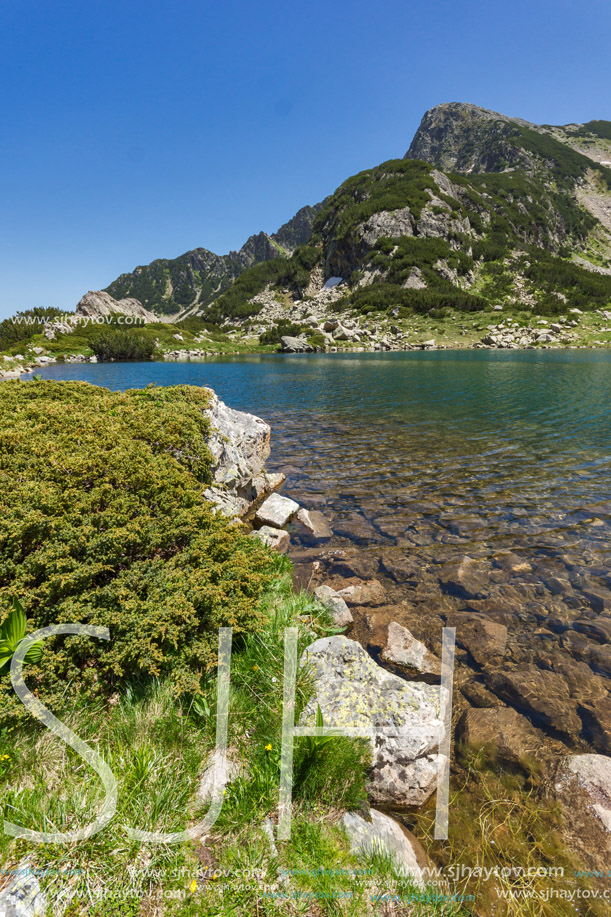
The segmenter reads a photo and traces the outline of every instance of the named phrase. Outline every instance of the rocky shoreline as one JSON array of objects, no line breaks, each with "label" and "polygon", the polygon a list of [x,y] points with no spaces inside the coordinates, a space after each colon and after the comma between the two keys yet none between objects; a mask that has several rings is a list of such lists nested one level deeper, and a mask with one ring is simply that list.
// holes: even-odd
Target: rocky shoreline
[{"label": "rocky shoreline", "polygon": [[[327,609],[341,634],[312,643],[302,661],[313,670],[316,695],[301,718],[304,725],[312,723],[318,705],[327,726],[364,726],[371,716],[378,727],[414,726],[421,739],[376,739],[368,787],[371,822],[345,826],[355,843],[391,843],[393,818],[404,827],[413,826],[413,812],[426,804],[436,789],[439,761],[437,750],[441,726],[439,719],[440,634],[428,645],[395,617],[405,618],[405,609],[396,596],[427,582],[408,553],[387,563],[385,574],[395,579],[396,595],[389,595],[386,586],[372,574],[367,558],[328,548],[334,531],[323,513],[276,492],[285,478],[273,475],[274,493],[251,489],[251,505],[236,510],[252,530],[250,534],[278,551],[289,552],[296,565],[296,585],[306,585]],[[504,552],[495,570],[468,556],[444,568],[442,579],[447,593],[468,598],[466,612],[434,611],[430,622],[455,626],[459,660],[454,680],[457,696],[452,724],[453,772],[460,771],[465,755],[485,755],[503,769],[532,773],[533,766],[570,825],[567,843],[572,849],[580,848],[583,833],[598,840],[585,856],[598,869],[611,852],[611,725],[602,695],[588,708],[586,680],[582,702],[573,700],[573,677],[579,678],[580,662],[558,673],[516,663],[507,641],[513,615],[503,613],[502,604],[483,599],[487,582],[503,581],[497,571],[528,581],[533,567],[518,556]],[[584,632],[606,639],[611,603],[600,588],[592,586],[588,594],[599,616],[584,624]],[[253,464],[251,480],[257,480],[269,448],[269,427],[255,427],[262,445]],[[413,867],[417,841],[411,846],[402,835]],[[578,736],[588,726],[592,750]],[[420,632],[431,632],[421,621]]]}]

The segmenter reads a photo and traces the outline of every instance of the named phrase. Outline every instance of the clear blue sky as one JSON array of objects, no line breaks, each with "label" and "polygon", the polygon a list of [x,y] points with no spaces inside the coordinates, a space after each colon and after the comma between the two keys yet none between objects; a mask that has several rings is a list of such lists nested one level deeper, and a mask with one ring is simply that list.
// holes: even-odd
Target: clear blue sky
[{"label": "clear blue sky", "polygon": [[468,101],[537,122],[558,123],[609,118],[611,11],[609,0],[533,0],[449,2],[445,0],[396,0],[366,3],[361,0],[215,0],[0,0],[2,114],[0,236],[0,317],[40,304],[72,309],[84,291],[104,287],[120,273],[158,257],[172,257],[199,245],[221,253],[240,247],[249,234],[263,229],[272,233],[302,205],[318,201],[350,175],[383,160],[403,156],[425,109],[444,101]]}]

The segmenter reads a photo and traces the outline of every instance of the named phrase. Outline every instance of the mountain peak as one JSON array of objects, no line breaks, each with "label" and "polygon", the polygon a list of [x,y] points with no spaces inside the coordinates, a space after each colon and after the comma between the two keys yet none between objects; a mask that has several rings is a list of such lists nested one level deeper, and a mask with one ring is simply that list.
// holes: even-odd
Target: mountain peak
[{"label": "mountain peak", "polygon": [[536,129],[536,125],[517,117],[512,117],[469,103],[451,102],[437,105],[426,112],[407,152],[404,158],[413,159],[421,159],[450,171],[479,171],[473,152],[481,150],[482,144],[491,140],[510,136],[517,127],[527,127]]}]

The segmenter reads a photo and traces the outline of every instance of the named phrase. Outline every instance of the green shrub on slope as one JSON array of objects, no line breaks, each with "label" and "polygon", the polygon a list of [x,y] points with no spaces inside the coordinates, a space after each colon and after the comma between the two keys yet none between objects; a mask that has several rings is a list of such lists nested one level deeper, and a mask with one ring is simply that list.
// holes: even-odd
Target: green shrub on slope
[{"label": "green shrub on slope", "polygon": [[104,331],[92,338],[91,347],[98,360],[105,361],[147,361],[152,359],[156,348],[154,340],[137,331],[112,329]]},{"label": "green shrub on slope", "polygon": [[[31,629],[65,621],[108,626],[111,642],[82,637],[48,639],[40,664],[28,666],[28,683],[46,703],[58,703],[66,688],[93,696],[110,692],[125,679],[169,674],[178,692],[197,692],[201,674],[214,663],[218,626],[231,625],[238,629],[254,627],[259,619],[258,598],[273,574],[269,553],[258,543],[242,535],[202,500],[202,487],[210,480],[209,423],[204,411],[209,401],[206,390],[187,386],[115,393],[83,383],[7,382],[0,385],[0,510],[3,522],[0,538],[0,623],[8,616],[13,596],[22,602]],[[0,720],[23,711],[13,693],[8,676],[0,678]]]}]

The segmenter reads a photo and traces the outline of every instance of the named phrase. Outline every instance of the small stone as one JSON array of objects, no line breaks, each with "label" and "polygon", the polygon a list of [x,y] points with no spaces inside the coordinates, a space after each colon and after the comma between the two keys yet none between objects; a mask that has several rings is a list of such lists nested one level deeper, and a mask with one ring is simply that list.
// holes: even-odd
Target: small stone
[{"label": "small stone", "polygon": [[255,514],[255,520],[262,525],[266,525],[278,528],[282,528],[289,523],[292,518],[296,515],[300,508],[298,503],[288,498],[277,493],[274,493],[264,501]]},{"label": "small stone", "polygon": [[344,599],[333,589],[326,585],[321,585],[315,589],[314,594],[319,600],[332,614],[334,625],[338,627],[345,627],[353,623],[353,617]]},{"label": "small stone", "polygon": [[414,836],[388,815],[371,808],[369,812],[370,821],[355,812],[346,812],[342,817],[340,823],[344,829],[349,840],[351,852],[365,857],[374,854],[381,855],[393,861],[401,876],[409,876],[415,885],[421,889],[425,887],[424,870],[430,865],[424,850]]},{"label": "small stone", "polygon": [[332,530],[324,516],[320,511],[301,508],[297,514],[297,519],[310,533],[314,541],[325,541],[331,538],[333,534]]},{"label": "small stone", "polygon": [[381,655],[382,660],[388,663],[393,664],[412,673],[435,675],[441,675],[441,664],[439,659],[429,652],[426,646],[415,638],[409,630],[395,622],[391,622],[388,627],[388,634],[386,644]]},{"label": "small stone", "polygon": [[290,545],[290,536],[286,531],[268,526],[262,526],[261,528],[250,533],[250,537],[256,538],[269,547],[281,553],[286,553]]}]

